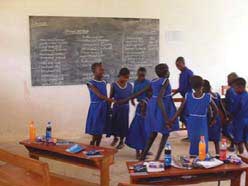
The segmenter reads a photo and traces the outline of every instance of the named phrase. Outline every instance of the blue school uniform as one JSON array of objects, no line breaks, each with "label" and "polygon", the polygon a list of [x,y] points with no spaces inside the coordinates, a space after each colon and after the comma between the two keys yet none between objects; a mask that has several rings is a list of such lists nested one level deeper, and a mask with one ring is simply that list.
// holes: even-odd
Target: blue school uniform
[{"label": "blue school uniform", "polygon": [[[166,122],[159,107],[157,102],[159,94],[161,90],[161,89],[166,82],[168,78],[158,78],[151,81],[152,95],[152,96],[149,101],[147,107],[147,112],[145,120],[145,125],[147,133],[149,134],[152,132],[158,132],[163,134],[164,135],[169,135],[170,132],[179,129],[179,123],[177,119],[175,122],[171,130],[169,130],[166,126]],[[171,95],[171,85],[169,84],[166,89],[163,99],[163,103],[165,107],[165,110],[170,120],[176,113],[176,108]]]},{"label": "blue school uniform", "polygon": [[233,117],[234,137],[234,141],[235,143],[246,142],[248,141],[248,94],[247,92],[243,92],[245,93],[240,94],[239,102],[237,104],[237,110],[235,111],[233,111]]},{"label": "blue school uniform", "polygon": [[[144,150],[146,143],[148,137],[146,132],[144,123],[145,121],[145,117],[141,112],[141,102],[144,102],[146,105],[148,101],[147,94],[146,92],[143,93],[137,97],[137,101],[139,102],[136,108],[136,110],[134,118],[131,123],[126,140],[126,142],[125,142],[128,146],[137,150]],[[150,81],[146,80],[140,82],[136,80],[134,83],[134,88],[133,93],[136,93],[148,86],[150,85]]]},{"label": "blue school uniform", "polygon": [[[128,132],[129,120],[129,103],[125,103],[127,104],[120,104],[122,105],[116,104],[113,105],[112,121],[111,125],[110,134],[115,136],[122,137],[126,137]],[[124,88],[120,87],[118,83],[116,82],[111,84],[114,92],[113,98],[116,100],[120,100],[128,98],[132,93],[132,85],[129,83],[128,82]]]},{"label": "blue school uniform", "polygon": [[179,89],[178,89],[180,94],[181,94],[182,97],[186,97],[185,96],[187,92],[192,92],[192,88],[190,83],[190,79],[193,75],[193,72],[189,69],[186,67],[185,68],[180,74],[179,81]]},{"label": "blue school uniform", "polygon": [[[240,97],[234,90],[235,89],[231,88],[227,90],[225,97],[225,103],[226,109],[232,116],[233,112],[236,112],[238,104]],[[226,125],[223,126],[223,134],[227,136],[232,136],[233,138],[233,132],[234,128],[232,120],[231,122]]]},{"label": "blue school uniform", "polygon": [[[104,133],[104,129],[106,124],[107,116],[107,102],[101,99],[89,88],[90,100],[90,106],[88,112],[87,120],[86,123],[86,127],[85,131],[87,134],[96,135],[100,135]],[[99,81],[92,79],[87,82],[88,85],[92,85],[96,87],[100,92],[102,95],[107,96],[106,82],[104,81]]]},{"label": "blue school uniform", "polygon": [[[221,130],[222,126],[221,119],[220,115],[218,114],[215,119],[216,121],[214,125],[212,126],[208,125],[208,131],[209,141],[219,142],[221,138]],[[216,95],[211,95],[212,99],[215,103],[218,108],[222,107],[221,106],[221,98],[219,94],[217,93],[214,94]],[[208,115],[208,124],[209,124],[211,117],[212,119],[211,115]]]},{"label": "blue school uniform", "polygon": [[187,126],[190,143],[190,155],[198,155],[199,149],[198,147],[200,139],[200,135],[205,137],[206,148],[206,152],[208,152],[208,127],[207,112],[211,101],[211,97],[210,94],[206,93],[200,98],[196,98],[193,93],[187,93],[186,96],[185,101],[186,101],[185,105],[188,112],[188,115],[186,119],[187,121]]}]

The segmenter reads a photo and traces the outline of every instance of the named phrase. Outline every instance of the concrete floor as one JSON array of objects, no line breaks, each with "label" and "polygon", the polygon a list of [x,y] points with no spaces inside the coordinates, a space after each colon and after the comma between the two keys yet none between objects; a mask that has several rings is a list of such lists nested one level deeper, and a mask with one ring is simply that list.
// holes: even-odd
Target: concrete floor
[{"label": "concrete floor", "polygon": [[[99,182],[99,172],[97,171],[84,168],[80,168],[76,166],[54,161],[46,159],[40,159],[43,161],[48,162],[51,171],[64,175],[83,179],[88,180],[94,182]],[[135,160],[135,151],[131,149],[126,146],[126,147],[117,153],[115,159],[115,164],[111,168],[111,186],[116,186],[120,182],[129,182],[129,177],[125,163],[128,160]],[[189,143],[180,141],[186,136],[185,132],[181,131],[179,132],[175,132],[170,136],[169,140],[172,145],[172,152],[174,156],[179,155],[187,155],[188,151]],[[0,147],[15,153],[27,156],[27,152],[24,147],[18,144],[18,142],[5,142],[7,143],[0,142]],[[90,139],[90,136],[85,136],[80,139],[76,139],[73,141],[80,141],[78,142],[88,143]],[[151,151],[155,154],[156,152],[160,137],[159,135],[158,138],[155,142],[153,146]],[[102,146],[110,147],[111,139],[104,138],[102,144]],[[210,183],[203,183],[197,185],[206,186],[217,186],[217,182]],[[221,186],[225,186],[230,185],[230,181],[221,182]],[[214,149],[213,144],[210,144],[210,152],[214,153]],[[242,177],[242,186],[244,185],[244,174]]]}]

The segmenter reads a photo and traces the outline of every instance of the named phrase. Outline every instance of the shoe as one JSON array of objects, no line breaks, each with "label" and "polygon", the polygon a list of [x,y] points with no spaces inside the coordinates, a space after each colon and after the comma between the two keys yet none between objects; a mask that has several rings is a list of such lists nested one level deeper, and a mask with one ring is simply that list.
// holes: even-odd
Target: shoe
[{"label": "shoe", "polygon": [[120,142],[116,148],[119,150],[123,148],[124,147],[124,143],[122,142]]},{"label": "shoe", "polygon": [[111,146],[116,146],[117,142],[118,142],[118,138],[114,138],[111,144]]}]

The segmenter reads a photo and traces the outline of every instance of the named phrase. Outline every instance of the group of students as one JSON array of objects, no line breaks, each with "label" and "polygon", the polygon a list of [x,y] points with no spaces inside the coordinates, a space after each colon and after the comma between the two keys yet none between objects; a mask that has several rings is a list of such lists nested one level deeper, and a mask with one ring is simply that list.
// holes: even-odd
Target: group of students
[{"label": "group of students", "polygon": [[[86,125],[86,133],[92,135],[91,145],[99,146],[104,133],[108,137],[114,136],[111,146],[116,146],[117,149],[122,149],[125,144],[136,150],[136,158],[140,160],[145,160],[153,143],[160,132],[162,136],[155,159],[158,160],[167,141],[170,133],[179,129],[179,117],[187,127],[190,144],[190,148],[189,152],[191,156],[198,156],[198,146],[201,136],[204,136],[208,152],[208,141],[213,141],[215,145],[216,154],[219,154],[219,143],[222,133],[230,140],[231,144],[229,149],[233,150],[235,144],[240,154],[244,151],[243,145],[248,149],[248,94],[246,91],[246,81],[233,73],[228,76],[228,83],[230,87],[227,92],[224,105],[219,94],[212,92],[209,81],[205,80],[199,76],[193,75],[193,72],[186,67],[183,57],[179,57],[176,61],[176,65],[181,72],[179,83],[179,88],[173,92],[169,81],[170,74],[168,65],[164,63],[158,64],[155,68],[156,78],[150,81],[146,79],[146,68],[140,67],[137,71],[137,78],[132,85],[129,81],[130,71],[126,68],[120,69],[117,81],[111,84],[110,96],[107,95],[106,83],[103,79],[104,75],[104,66],[100,63],[94,63],[92,66],[93,78],[87,82],[90,95],[90,105]],[[184,98],[184,100],[178,110],[177,110],[172,97],[179,91]],[[129,101],[134,105],[137,99],[137,103],[135,115],[129,128]]]}]

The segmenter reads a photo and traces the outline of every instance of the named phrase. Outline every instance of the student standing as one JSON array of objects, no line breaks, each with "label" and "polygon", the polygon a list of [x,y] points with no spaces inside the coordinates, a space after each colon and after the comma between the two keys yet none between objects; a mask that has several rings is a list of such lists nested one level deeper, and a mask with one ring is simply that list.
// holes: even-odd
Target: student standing
[{"label": "student standing", "polygon": [[155,67],[155,71],[158,77],[158,78],[152,80],[151,83],[152,92],[152,96],[149,101],[147,107],[147,114],[145,120],[145,124],[151,134],[147,142],[144,150],[142,153],[140,160],[145,160],[148,152],[152,145],[158,133],[162,133],[162,138],[158,150],[155,160],[159,160],[160,156],[171,131],[174,130],[178,130],[178,121],[179,120],[175,119],[172,126],[167,125],[167,123],[172,116],[176,113],[176,108],[173,101],[171,94],[171,87],[169,81],[169,69],[167,64],[161,63]]},{"label": "student standing", "polygon": [[[145,80],[146,73],[146,69],[142,67],[140,67],[137,71],[137,78],[134,83],[133,95],[135,95],[140,92],[143,92],[136,96],[138,103],[136,110],[135,115],[131,123],[125,143],[130,147],[135,149],[136,151],[136,159],[139,159],[142,151],[144,150],[147,139],[147,134],[145,129],[145,125],[144,120],[145,122],[146,109],[147,103],[149,99],[148,92],[149,87],[150,89],[150,81],[146,79]],[[134,98],[133,100],[132,98],[132,102],[134,102]],[[134,103],[132,104],[135,105]]]},{"label": "student standing", "polygon": [[[225,105],[229,116],[231,116],[236,109],[237,111],[237,105],[239,101],[240,96],[234,91],[233,87],[233,83],[238,77],[238,76],[234,71],[227,76],[227,81],[230,88],[226,91],[225,100]],[[227,124],[223,125],[223,135],[227,137],[229,140],[231,144],[230,145],[228,148],[228,150],[232,152],[235,151],[234,141],[233,130],[233,125],[232,121],[229,121]]]},{"label": "student standing", "polygon": [[[208,129],[208,131],[209,141],[213,141],[214,142],[216,155],[219,155],[220,149],[219,143],[221,139],[221,133],[222,125],[221,118],[220,114],[218,114],[215,119],[215,123],[214,124],[210,126],[209,124]],[[225,118],[227,118],[227,114],[222,102],[220,95],[217,93],[212,92],[212,89],[209,81],[208,80],[204,80],[203,86],[204,88],[204,92],[210,94],[212,99],[215,103],[218,109],[219,113],[221,113],[222,112]],[[208,123],[211,120],[213,112],[213,108],[211,107],[209,107],[208,118]]]},{"label": "student standing", "polygon": [[206,152],[208,152],[208,125],[207,112],[210,105],[213,109],[214,113],[213,114],[213,118],[211,119],[210,126],[211,126],[215,123],[215,119],[217,114],[217,107],[214,102],[211,98],[211,95],[208,93],[204,93],[203,90],[203,79],[199,76],[193,76],[190,81],[192,87],[194,91],[194,92],[186,94],[185,99],[181,105],[179,109],[173,118],[169,123],[173,123],[183,110],[185,108],[187,109],[188,115],[186,118],[187,124],[188,133],[190,142],[190,148],[189,152],[191,156],[197,156],[199,151],[198,144],[199,146],[200,136],[204,136],[206,144]]},{"label": "student standing", "polygon": [[[115,146],[118,142],[119,140],[119,143],[116,148],[121,150],[124,146],[124,138],[127,136],[129,123],[129,101],[127,101],[123,103],[114,103],[113,107],[112,120],[110,132],[111,133],[109,134],[114,136],[113,142],[112,140],[111,146]],[[118,80],[111,85],[110,98],[113,98],[118,101],[119,100],[124,100],[129,97],[132,93],[133,88],[131,84],[131,83],[128,82],[130,74],[130,71],[126,68],[122,68],[119,72],[118,76]]]},{"label": "student standing", "polygon": [[104,71],[103,65],[100,63],[94,63],[91,68],[94,76],[95,77],[87,82],[87,86],[89,90],[90,96],[90,107],[89,107],[87,119],[85,132],[88,134],[92,135],[92,139],[90,143],[90,145],[94,145],[99,146],[101,141],[102,135],[104,133],[104,129],[106,125],[107,119],[107,113],[108,103],[114,102],[114,100],[110,98],[107,97],[107,94],[106,83],[103,79]]},{"label": "student standing", "polygon": [[246,147],[246,150],[248,150],[248,94],[246,90],[246,80],[242,78],[236,78],[238,79],[234,80],[233,85],[234,90],[240,97],[237,103],[237,110],[233,112],[233,114],[234,140],[235,144],[238,146],[238,150],[241,155],[244,151],[243,146],[244,143]]},{"label": "student standing", "polygon": [[[188,68],[185,63],[185,59],[182,57],[178,57],[176,60],[176,65],[177,69],[181,72],[179,78],[179,86],[173,94],[173,96],[177,94],[178,92],[184,98],[187,92],[192,92],[192,88],[190,83],[190,79],[193,75],[193,71]],[[180,117],[180,121],[184,123],[187,128],[187,124],[185,118],[187,114],[187,110],[184,110],[181,115]],[[182,139],[185,141],[188,141],[188,137],[184,138],[186,139]]]}]

